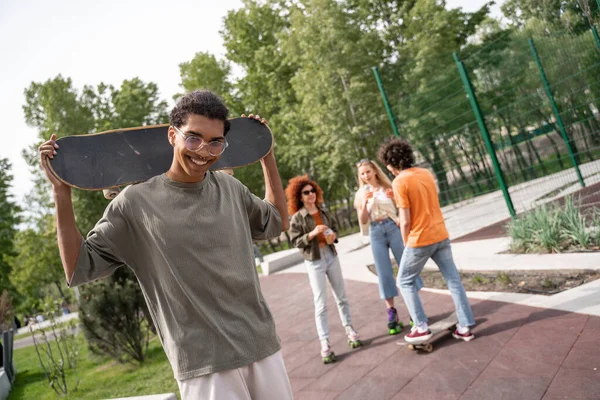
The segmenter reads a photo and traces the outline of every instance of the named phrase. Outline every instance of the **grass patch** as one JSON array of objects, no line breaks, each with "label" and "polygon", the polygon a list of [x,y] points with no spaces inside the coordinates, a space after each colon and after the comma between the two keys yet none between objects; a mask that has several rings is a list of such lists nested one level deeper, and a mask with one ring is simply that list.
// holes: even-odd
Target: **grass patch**
[{"label": "grass patch", "polygon": [[179,396],[177,384],[173,377],[172,369],[157,338],[153,338],[150,343],[147,360],[140,366],[118,364],[111,359],[94,356],[88,350],[86,345],[81,346],[80,362],[76,372],[80,380],[79,389],[65,397],[57,396],[52,389],[47,386],[47,382],[33,346],[15,350],[14,355],[14,361],[17,373],[13,388],[8,399],[74,399],[91,400],[146,395],[164,393],[175,393]]}]

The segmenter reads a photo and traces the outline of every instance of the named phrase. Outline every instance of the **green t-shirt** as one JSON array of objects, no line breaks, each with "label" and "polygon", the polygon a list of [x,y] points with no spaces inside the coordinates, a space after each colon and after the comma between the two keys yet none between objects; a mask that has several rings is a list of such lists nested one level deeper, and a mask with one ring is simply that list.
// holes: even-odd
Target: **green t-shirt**
[{"label": "green t-shirt", "polygon": [[70,285],[75,286],[108,276],[125,263],[136,274],[167,356],[172,366],[176,380],[181,380],[244,366],[272,355],[281,348],[272,315],[262,294],[255,266],[252,239],[267,239],[281,234],[281,218],[275,206],[255,196],[238,180],[226,174],[209,172],[202,182],[190,184],[171,181],[165,174],[127,188],[109,204],[102,218],[83,242]]}]

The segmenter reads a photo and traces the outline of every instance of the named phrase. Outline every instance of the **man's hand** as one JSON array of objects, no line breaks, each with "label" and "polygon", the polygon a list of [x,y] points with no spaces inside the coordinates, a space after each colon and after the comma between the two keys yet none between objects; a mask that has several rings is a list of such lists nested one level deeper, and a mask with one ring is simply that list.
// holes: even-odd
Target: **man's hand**
[{"label": "man's hand", "polygon": [[54,133],[48,141],[41,144],[38,149],[40,156],[41,166],[45,173],[53,188],[56,213],[57,241],[65,275],[67,282],[71,281],[76,265],[82,240],[81,234],[77,228],[74,215],[71,196],[71,188],[56,177],[52,172],[49,165],[49,160],[54,158],[59,147],[56,143],[56,136]]},{"label": "man's hand", "polygon": [[52,186],[55,191],[64,190],[70,190],[70,187],[61,181],[51,172],[49,164],[49,160],[54,158],[57,153],[59,146],[56,142],[56,135],[52,134],[51,138],[47,141],[43,143],[39,146],[38,151],[40,155],[40,164]]},{"label": "man's hand", "polygon": [[[279,175],[274,153],[274,145],[261,161],[263,172],[265,179],[265,199],[275,206],[277,208],[282,220],[282,231],[287,231],[289,228],[289,218],[287,210],[287,204],[280,176]],[[261,118],[258,114],[249,114],[247,118],[253,118],[268,127],[267,119]],[[246,115],[242,113],[241,117],[246,117]]]},{"label": "man's hand", "polygon": [[[247,117],[248,118],[254,119],[262,123],[263,124],[268,126],[267,120],[265,118],[261,118],[259,115],[249,114]],[[242,114],[241,117],[246,118],[246,114]]]},{"label": "man's hand", "polygon": [[[249,118],[254,119],[258,121],[268,127],[268,123],[266,119],[265,118],[261,118],[258,114],[249,114],[247,117],[244,113],[240,116],[244,118]],[[274,145],[266,156],[265,154],[265,157],[269,155],[273,154]]]}]

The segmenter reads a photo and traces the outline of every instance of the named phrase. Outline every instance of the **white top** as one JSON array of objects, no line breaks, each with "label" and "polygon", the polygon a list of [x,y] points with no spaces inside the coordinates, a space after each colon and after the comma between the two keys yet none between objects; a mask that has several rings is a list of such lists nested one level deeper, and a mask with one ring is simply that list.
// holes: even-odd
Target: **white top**
[{"label": "white top", "polygon": [[[397,222],[398,216],[398,211],[392,199],[387,196],[386,191],[382,186],[378,190],[374,191],[374,194],[372,198],[368,199],[367,204],[367,209],[369,213],[369,221],[378,221],[385,218],[390,218],[395,222]],[[361,207],[365,197],[365,192],[373,187],[369,185],[365,185],[357,191],[355,198],[355,207],[359,212],[359,207]],[[369,223],[364,224],[360,224],[361,228],[361,233],[366,236],[369,234]]]}]

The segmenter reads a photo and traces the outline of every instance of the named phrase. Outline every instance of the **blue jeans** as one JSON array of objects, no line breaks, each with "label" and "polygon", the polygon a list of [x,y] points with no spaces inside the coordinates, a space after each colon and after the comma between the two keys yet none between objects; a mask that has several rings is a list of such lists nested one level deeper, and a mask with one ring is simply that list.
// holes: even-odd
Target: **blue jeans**
[{"label": "blue jeans", "polygon": [[320,340],[329,338],[327,303],[327,292],[326,283],[328,278],[331,285],[338,310],[343,326],[352,326],[351,318],[348,300],[345,291],[345,287],[339,259],[332,251],[328,245],[320,249],[320,259],[312,261],[306,260],[304,262],[308,272],[309,281],[312,289],[315,309],[315,320],[319,338]]},{"label": "blue jeans", "polygon": [[417,289],[416,280],[423,269],[425,264],[429,258],[433,259],[442,274],[450,292],[456,309],[459,325],[463,327],[475,326],[475,322],[471,308],[467,298],[465,290],[452,256],[450,241],[447,239],[440,242],[427,246],[416,248],[405,248],[398,276],[398,284],[405,303],[412,318],[416,325],[426,323],[427,319]]},{"label": "blue jeans", "polygon": [[[398,265],[400,265],[404,248],[403,241],[400,229],[393,220],[389,218],[381,222],[372,222],[369,228],[371,245],[373,253],[376,271],[378,276],[380,297],[382,299],[388,299],[398,296],[398,291],[393,273],[391,261],[389,255],[389,250],[391,249]],[[423,287],[423,283],[419,275],[416,280],[417,290],[419,290]]]}]

